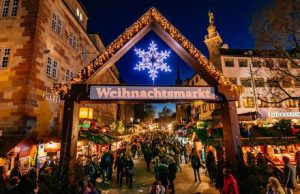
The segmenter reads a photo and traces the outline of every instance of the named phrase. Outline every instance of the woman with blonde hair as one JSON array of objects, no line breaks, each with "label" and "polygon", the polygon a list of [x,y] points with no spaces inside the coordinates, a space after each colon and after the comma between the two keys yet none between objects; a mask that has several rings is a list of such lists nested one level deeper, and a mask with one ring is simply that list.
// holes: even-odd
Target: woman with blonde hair
[{"label": "woman with blonde hair", "polygon": [[285,192],[277,178],[273,177],[270,177],[268,182],[270,183],[267,186],[267,194],[285,194]]}]

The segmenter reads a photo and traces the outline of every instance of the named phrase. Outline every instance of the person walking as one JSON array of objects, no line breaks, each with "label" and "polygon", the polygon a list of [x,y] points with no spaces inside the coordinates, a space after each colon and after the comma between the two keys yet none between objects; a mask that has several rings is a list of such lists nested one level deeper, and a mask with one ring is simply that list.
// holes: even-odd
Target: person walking
[{"label": "person walking", "polygon": [[298,146],[297,151],[295,155],[296,167],[296,177],[298,180],[299,182],[300,180],[300,149]]},{"label": "person walking", "polygon": [[196,150],[194,150],[191,157],[191,165],[194,171],[195,182],[197,182],[197,177],[200,183],[201,182],[200,175],[200,166],[201,168],[200,158]]},{"label": "person walking", "polygon": [[293,194],[295,189],[297,185],[296,176],[296,168],[290,163],[290,159],[288,157],[284,156],[283,157],[283,161],[285,165],[284,166],[284,186],[287,194]]},{"label": "person walking", "polygon": [[7,180],[6,173],[5,175],[5,170],[4,166],[0,166],[0,193],[4,193],[5,188]]},{"label": "person walking", "polygon": [[215,160],[214,156],[211,150],[210,150],[207,155],[206,163],[206,167],[208,171],[209,178],[211,183],[214,181],[214,175],[216,167]]},{"label": "person walking", "polygon": [[134,164],[130,156],[126,156],[125,159],[124,165],[125,169],[126,183],[127,186],[129,183],[129,188],[132,188],[133,177],[134,171]]},{"label": "person walking", "polygon": [[147,167],[147,171],[150,172],[150,165],[152,158],[152,153],[149,146],[147,146],[144,151],[144,157]]},{"label": "person walking", "polygon": [[223,171],[224,178],[222,192],[221,190],[221,194],[239,194],[239,188],[236,180],[232,174],[231,175],[231,170],[228,168],[224,168]]},{"label": "person walking", "polygon": [[18,177],[20,179],[22,175],[20,168],[20,162],[18,161],[16,161],[15,165],[10,174],[10,179],[13,177]]},{"label": "person walking", "polygon": [[117,185],[118,183],[121,188],[123,180],[123,175],[125,163],[124,153],[121,152],[117,157],[116,160],[115,164],[114,169],[117,169]]},{"label": "person walking", "polygon": [[273,177],[270,177],[268,181],[267,190],[267,194],[285,194],[285,192],[277,178]]},{"label": "person walking", "polygon": [[176,174],[177,170],[176,162],[171,156],[169,160],[168,171],[168,179],[170,184],[169,185],[170,190],[171,188],[171,193],[175,193],[174,180],[176,178]]}]

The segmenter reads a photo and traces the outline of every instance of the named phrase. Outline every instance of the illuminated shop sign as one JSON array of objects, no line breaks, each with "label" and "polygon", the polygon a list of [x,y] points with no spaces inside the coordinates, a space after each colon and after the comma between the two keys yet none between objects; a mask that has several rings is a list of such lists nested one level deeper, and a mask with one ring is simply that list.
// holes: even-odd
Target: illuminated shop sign
[{"label": "illuminated shop sign", "polygon": [[101,100],[215,100],[216,98],[215,92],[213,87],[173,87],[139,86],[91,86],[90,93],[90,99]]},{"label": "illuminated shop sign", "polygon": [[268,115],[270,117],[300,117],[300,112],[269,112]]}]

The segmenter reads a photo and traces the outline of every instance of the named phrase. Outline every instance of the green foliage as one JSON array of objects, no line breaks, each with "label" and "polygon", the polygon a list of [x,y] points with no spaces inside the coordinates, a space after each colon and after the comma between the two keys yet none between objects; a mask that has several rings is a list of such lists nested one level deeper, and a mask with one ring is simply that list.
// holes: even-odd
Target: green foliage
[{"label": "green foliage", "polygon": [[247,194],[265,194],[266,192],[265,188],[268,182],[268,178],[272,175],[268,167],[267,162],[263,155],[258,155],[256,159],[255,157],[252,153],[248,152],[246,161],[245,163],[244,157],[241,151],[240,152],[240,153],[237,157],[237,168],[234,172],[236,178],[238,182],[240,190],[240,193]]},{"label": "green foliage", "polygon": [[91,141],[95,143],[101,144],[105,144],[112,143],[116,138],[113,137],[107,134],[101,133],[93,133],[90,131],[81,130],[80,133],[81,136],[86,138]]}]

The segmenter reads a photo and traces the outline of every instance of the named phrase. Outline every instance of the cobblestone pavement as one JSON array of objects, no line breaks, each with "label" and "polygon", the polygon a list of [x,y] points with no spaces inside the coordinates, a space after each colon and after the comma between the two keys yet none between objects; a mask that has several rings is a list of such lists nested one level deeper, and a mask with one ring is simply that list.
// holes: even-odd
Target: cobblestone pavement
[{"label": "cobblestone pavement", "polygon": [[[99,178],[97,181],[97,187],[102,190],[102,193],[107,194],[145,194],[149,192],[151,185],[155,179],[153,172],[147,172],[145,163],[143,159],[134,159],[135,169],[135,174],[133,184],[133,189],[128,188],[125,184],[125,177],[122,182],[124,183],[122,187],[117,186],[116,181],[116,176],[115,171],[113,175],[113,180],[109,183],[100,183]],[[186,164],[181,164],[182,172],[178,172],[174,181],[175,185],[175,193],[182,194],[219,194],[219,192],[213,185],[209,184],[209,179],[201,172],[201,178],[202,182],[200,184],[199,182],[195,183],[194,180],[193,171],[191,167]],[[170,193],[170,190],[167,189],[167,193]]]}]

